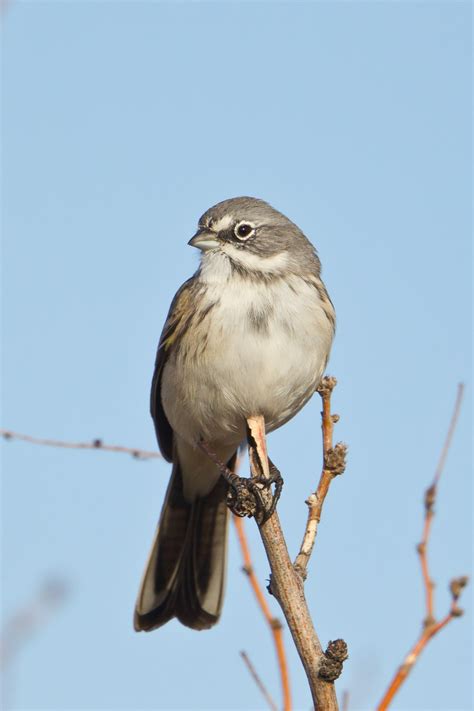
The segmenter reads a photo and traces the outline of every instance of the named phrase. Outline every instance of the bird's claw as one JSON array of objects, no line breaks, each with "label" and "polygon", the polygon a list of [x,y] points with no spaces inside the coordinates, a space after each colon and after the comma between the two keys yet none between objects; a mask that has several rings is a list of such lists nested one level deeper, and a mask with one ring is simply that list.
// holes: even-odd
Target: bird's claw
[{"label": "bird's claw", "polygon": [[227,498],[227,505],[234,514],[240,517],[257,517],[259,512],[262,508],[263,502],[260,490],[254,484],[253,480],[248,478],[239,476],[234,474],[228,481],[229,487]]},{"label": "bird's claw", "polygon": [[[243,477],[234,474],[227,479],[229,484],[229,491],[227,497],[227,505],[234,514],[241,517],[255,517],[257,521],[260,525],[264,523],[271,517],[274,512],[280,496],[283,485],[283,480],[279,471],[270,461],[270,477],[260,476],[251,478]],[[271,498],[264,496],[264,491],[269,490],[274,483],[276,488],[273,493],[270,491]]]},{"label": "bird's claw", "polygon": [[[254,517],[259,525],[265,523],[273,514],[280,496],[283,484],[283,480],[279,471],[269,459],[270,477],[262,475],[251,477],[242,477],[236,474],[224,463],[220,461],[205,441],[201,440],[198,445],[218,467],[222,476],[227,482],[229,487],[226,502],[231,512],[240,517]],[[274,483],[276,489],[271,493],[271,487]],[[266,491],[270,496],[265,495]]]}]

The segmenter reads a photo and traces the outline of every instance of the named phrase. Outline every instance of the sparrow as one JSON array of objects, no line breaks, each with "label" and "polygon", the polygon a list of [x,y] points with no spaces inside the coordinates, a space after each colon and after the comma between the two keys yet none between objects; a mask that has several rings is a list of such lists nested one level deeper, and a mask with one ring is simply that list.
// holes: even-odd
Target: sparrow
[{"label": "sparrow", "polygon": [[[204,213],[189,244],[202,251],[198,271],[180,287],[173,300],[160,338],[151,389],[151,411],[160,450],[165,459],[172,463],[172,471],[155,537],[141,583],[135,609],[134,624],[136,631],[150,631],[175,618],[194,630],[210,629],[220,618],[224,595],[229,510],[227,504],[228,485],[216,461],[225,462],[229,471],[234,469],[238,448],[246,438],[246,418],[263,414],[267,434],[283,425],[305,405],[318,387],[327,364],[335,330],[335,311],[321,277],[321,263],[312,244],[294,222],[259,198],[239,197],[221,201]],[[201,446],[202,442],[216,455],[213,460]]]}]

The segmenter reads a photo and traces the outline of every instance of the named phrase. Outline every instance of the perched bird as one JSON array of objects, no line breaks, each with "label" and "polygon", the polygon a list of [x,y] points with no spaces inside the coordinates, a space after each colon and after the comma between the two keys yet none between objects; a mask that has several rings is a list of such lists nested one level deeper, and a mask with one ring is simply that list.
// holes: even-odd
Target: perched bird
[{"label": "perched bird", "polygon": [[136,631],[156,629],[175,617],[188,627],[199,630],[212,627],[220,617],[224,592],[228,514],[226,495],[228,486],[215,462],[198,445],[205,442],[219,460],[232,469],[239,445],[246,439],[246,418],[263,414],[267,433],[281,426],[301,409],[318,387],[327,363],[335,329],[335,311],[320,276],[320,262],[314,247],[295,224],[260,198],[240,197],[219,202],[201,216],[197,232],[188,243],[202,251],[199,270],[180,287],[172,302],[159,342],[151,394],[151,411],[162,456],[174,464],[159,523],[137,599],[134,622]]}]

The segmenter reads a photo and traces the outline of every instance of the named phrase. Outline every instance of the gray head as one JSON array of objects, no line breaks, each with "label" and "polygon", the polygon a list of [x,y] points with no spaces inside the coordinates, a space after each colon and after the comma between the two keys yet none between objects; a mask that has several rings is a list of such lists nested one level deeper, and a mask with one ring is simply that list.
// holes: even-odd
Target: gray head
[{"label": "gray head", "polygon": [[197,232],[188,243],[204,251],[204,259],[219,254],[227,257],[235,268],[252,272],[280,273],[319,274],[320,266],[315,249],[299,228],[284,215],[262,200],[251,197],[237,197],[220,202],[206,211],[200,218]]}]

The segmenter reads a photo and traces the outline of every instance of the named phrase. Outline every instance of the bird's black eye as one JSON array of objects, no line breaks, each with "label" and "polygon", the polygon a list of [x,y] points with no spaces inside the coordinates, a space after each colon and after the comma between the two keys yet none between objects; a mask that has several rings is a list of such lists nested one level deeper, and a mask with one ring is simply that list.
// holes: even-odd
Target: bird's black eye
[{"label": "bird's black eye", "polygon": [[242,240],[247,239],[254,230],[254,228],[251,224],[244,222],[240,222],[235,226],[234,233],[236,237]]}]

